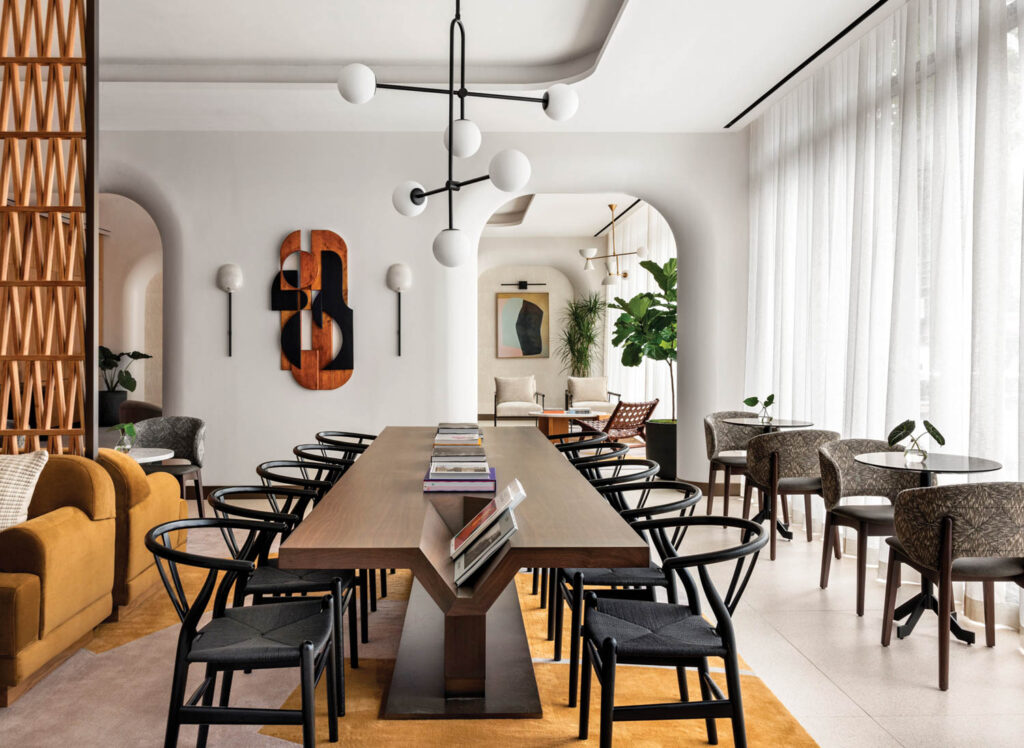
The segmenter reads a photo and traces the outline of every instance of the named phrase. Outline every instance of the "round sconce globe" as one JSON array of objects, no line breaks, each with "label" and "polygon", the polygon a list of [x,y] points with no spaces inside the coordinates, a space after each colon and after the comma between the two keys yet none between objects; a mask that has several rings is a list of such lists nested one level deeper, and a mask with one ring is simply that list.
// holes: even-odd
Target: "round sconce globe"
[{"label": "round sconce globe", "polygon": [[523,188],[529,180],[531,173],[531,166],[527,157],[521,152],[515,149],[506,149],[497,153],[491,160],[489,166],[489,176],[495,187],[505,192],[516,192]]},{"label": "round sconce globe", "polygon": [[403,263],[394,263],[387,269],[386,278],[386,285],[391,290],[400,293],[409,289],[412,284],[412,272],[409,266]]},{"label": "round sconce globe", "polygon": [[392,198],[393,205],[397,212],[404,216],[410,217],[417,216],[425,210],[427,203],[427,198],[425,197],[418,203],[413,200],[412,195],[413,191],[418,190],[423,191],[423,186],[414,181],[407,181],[402,183],[393,191]]},{"label": "round sconce globe", "polygon": [[577,111],[579,104],[579,97],[575,90],[565,84],[560,83],[552,86],[548,89],[544,97],[544,111],[549,118],[556,121],[564,121],[570,119]]},{"label": "round sconce globe", "polygon": [[232,293],[240,289],[243,284],[243,274],[241,268],[236,264],[224,264],[218,269],[216,281],[218,288],[228,293]]},{"label": "round sconce globe", "polygon": [[447,267],[456,267],[462,265],[470,258],[470,242],[464,233],[457,229],[445,229],[438,234],[433,243],[433,253],[436,260],[441,264]]},{"label": "round sconce globe", "polygon": [[374,95],[376,87],[375,73],[367,66],[359,63],[353,63],[342,68],[338,75],[337,86],[340,94],[348,102],[354,104],[363,104],[370,100]]},{"label": "round sconce globe", "polygon": [[481,131],[475,123],[467,119],[456,119],[451,127],[454,134],[450,139],[449,127],[444,128],[444,145],[451,150],[453,156],[457,158],[467,158],[473,156],[479,149],[482,139]]},{"label": "round sconce globe", "polygon": [[641,246],[636,249],[636,255],[638,259],[643,260],[647,259],[649,255],[648,250],[646,246]]}]

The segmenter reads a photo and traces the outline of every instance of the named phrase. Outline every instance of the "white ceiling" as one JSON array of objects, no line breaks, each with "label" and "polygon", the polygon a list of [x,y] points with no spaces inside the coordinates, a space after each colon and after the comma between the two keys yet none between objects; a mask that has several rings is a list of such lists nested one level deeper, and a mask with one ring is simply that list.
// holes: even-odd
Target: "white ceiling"
[{"label": "white ceiling", "polygon": [[[446,113],[445,97],[384,91],[364,106],[349,105],[340,98],[333,83],[337,68],[351,60],[373,65],[381,82],[432,83],[446,79],[447,31],[454,0],[216,0],[105,0],[101,17],[101,122],[104,129],[372,131],[441,131]],[[467,77],[477,85],[523,93],[542,90],[555,80],[573,81],[582,101],[578,114],[567,123],[549,122],[538,106],[510,102],[471,100],[467,114],[485,131],[650,132],[716,131],[867,8],[871,0],[736,0],[714,2],[703,0],[463,0],[463,18],[467,31]],[[873,22],[891,12],[884,7]]]},{"label": "white ceiling", "polygon": [[[612,219],[608,204],[616,204],[616,216],[620,214],[636,199],[632,196],[621,193],[593,194],[535,194],[521,223],[514,226],[487,225],[482,233],[484,237],[538,238],[560,237],[591,237]],[[495,214],[500,215],[506,206],[502,206]]]}]

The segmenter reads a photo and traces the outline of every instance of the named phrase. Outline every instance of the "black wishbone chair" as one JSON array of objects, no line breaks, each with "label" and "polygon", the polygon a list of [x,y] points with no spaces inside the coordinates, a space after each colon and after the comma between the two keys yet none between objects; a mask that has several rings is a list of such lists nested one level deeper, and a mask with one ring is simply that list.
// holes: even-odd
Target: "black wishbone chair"
[{"label": "black wishbone chair", "polygon": [[[607,599],[588,592],[583,628],[584,658],[580,703],[580,740],[589,735],[589,708],[592,672],[596,674],[601,687],[600,745],[605,748],[612,746],[613,720],[673,719],[705,719],[709,743],[717,744],[716,718],[730,718],[736,747],[745,748],[746,740],[735,635],[731,618],[748,583],[759,554],[770,538],[762,525],[736,517],[712,516],[688,516],[645,520],[633,524],[634,529],[648,532],[663,558],[662,568],[678,576],[687,592],[688,605],[633,600]],[[614,707],[616,664],[676,667],[681,702]],[[729,548],[682,556],[668,538],[667,531],[696,527],[730,527],[742,531],[741,543]],[[736,562],[724,599],[719,593],[707,568],[710,564]],[[708,657],[723,658],[728,695],[711,679],[708,668]],[[694,568],[715,620],[714,625],[702,616],[700,596],[690,592],[695,587],[690,570]],[[685,669],[697,668],[702,700],[690,703]]]},{"label": "black wishbone chair", "polygon": [[[265,533],[258,538],[254,548],[255,569],[248,579],[240,579],[235,588],[234,606],[242,606],[247,596],[252,595],[254,605],[306,599],[309,594],[333,594],[334,629],[333,634],[339,716],[345,716],[345,705],[343,627],[343,613],[348,609],[349,625],[350,660],[353,669],[358,667],[358,633],[355,602],[356,574],[351,570],[296,570],[279,568],[276,558],[270,558],[271,545],[278,535],[282,542],[297,527],[314,497],[312,492],[294,488],[248,486],[219,489],[211,493],[208,500],[217,516],[225,518],[240,518],[281,524],[288,528],[279,534]],[[272,512],[230,502],[231,497],[251,498],[254,494],[264,496],[272,508]],[[223,533],[234,557],[238,558],[241,550],[232,531],[228,529]]]},{"label": "black wishbone chair", "polygon": [[[601,596],[634,599],[654,600],[656,589],[664,589],[670,603],[679,601],[673,577],[652,561],[647,568],[602,568],[594,569],[576,568],[558,569],[552,587],[549,614],[549,628],[553,622],[554,640],[554,661],[562,660],[562,636],[565,604],[570,608],[570,658],[569,707],[575,707],[577,700],[582,619],[584,604],[584,591],[594,587],[604,588],[596,591]],[[700,489],[691,484],[680,481],[651,481],[640,483],[606,487],[600,491],[623,518],[632,523],[655,516],[677,513],[679,517],[692,513],[702,496]],[[681,492],[685,496],[670,503],[631,509],[626,505],[626,494],[638,494],[637,503],[646,499],[650,489],[667,489]],[[650,544],[651,540],[645,532],[638,532]]]},{"label": "black wishbone chair", "polygon": [[579,431],[568,433],[549,435],[547,437],[559,451],[567,452],[588,448],[593,445],[608,442],[608,434]]},{"label": "black wishbone chair", "polygon": [[365,434],[356,432],[336,431],[321,431],[316,434],[316,439],[319,443],[344,449],[348,452],[350,459],[355,459],[364,452],[376,437],[375,435]]},{"label": "black wishbone chair", "polygon": [[[340,479],[354,463],[355,458],[347,447],[341,447],[318,443],[297,445],[292,451],[299,461],[309,465],[309,475],[314,478],[330,481],[332,485]],[[377,590],[376,575],[368,572],[370,594],[371,610],[376,611],[376,594]],[[380,569],[380,590],[382,599],[387,597],[387,569]],[[391,574],[396,570],[391,569]]]},{"label": "black wishbone chair", "polygon": [[[145,543],[155,557],[157,569],[182,624],[178,637],[164,748],[176,747],[181,724],[199,724],[197,746],[205,747],[210,724],[264,725],[269,724],[297,724],[303,726],[303,746],[315,746],[315,687],[326,670],[329,741],[338,742],[335,662],[332,633],[334,600],[330,595],[309,600],[244,607],[226,607],[233,586],[256,569],[253,554],[261,536],[286,532],[287,524],[221,518],[178,520],[157,525],[147,533]],[[296,668],[300,670],[301,710],[228,707],[234,670]],[[238,545],[238,558],[215,558],[173,549],[171,536],[183,531],[191,533],[203,530],[216,531],[226,536],[245,533],[245,539]],[[208,573],[200,591],[189,601],[178,569],[179,565],[206,569]],[[189,665],[201,663],[206,665],[205,676],[197,689],[187,700],[185,695]],[[219,706],[212,706],[218,673],[223,673]],[[199,625],[212,596],[214,600],[211,620],[200,629]]]},{"label": "black wishbone chair", "polygon": [[[295,460],[270,460],[257,465],[256,471],[265,487],[284,485],[305,489],[314,492],[313,504],[316,505],[333,485],[330,481],[311,477],[311,463]],[[376,590],[375,577],[366,570],[361,570],[356,579],[359,591],[361,628],[361,639],[364,644],[369,642],[368,620],[370,611],[376,611]]]}]

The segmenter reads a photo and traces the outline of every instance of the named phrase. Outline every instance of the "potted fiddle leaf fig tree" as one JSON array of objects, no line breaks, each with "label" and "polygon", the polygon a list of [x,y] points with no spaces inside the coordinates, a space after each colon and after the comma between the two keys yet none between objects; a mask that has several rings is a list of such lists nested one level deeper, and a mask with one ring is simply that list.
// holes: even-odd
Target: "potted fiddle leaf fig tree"
[{"label": "potted fiddle leaf fig tree", "polygon": [[149,354],[135,351],[116,353],[104,346],[100,346],[98,363],[106,390],[99,392],[99,426],[112,426],[119,422],[119,405],[126,400],[128,392],[134,392],[138,383],[129,370],[134,361],[152,358]]},{"label": "potted fiddle leaf fig tree", "polygon": [[676,479],[676,414],[675,365],[677,358],[677,262],[674,258],[661,265],[649,259],[640,263],[641,267],[651,274],[660,290],[656,293],[646,292],[638,294],[627,301],[617,296],[607,307],[621,312],[615,322],[612,344],[622,348],[622,363],[626,366],[639,366],[644,359],[666,363],[669,372],[672,419],[652,419],[645,427],[647,457],[660,465],[659,477]]}]

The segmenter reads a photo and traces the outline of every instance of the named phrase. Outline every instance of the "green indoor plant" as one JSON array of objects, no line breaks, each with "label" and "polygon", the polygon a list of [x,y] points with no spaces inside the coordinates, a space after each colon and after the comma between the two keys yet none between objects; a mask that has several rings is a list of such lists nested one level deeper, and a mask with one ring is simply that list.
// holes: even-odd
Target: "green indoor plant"
[{"label": "green indoor plant", "polygon": [[151,355],[136,351],[116,353],[105,346],[99,346],[98,363],[106,390],[99,392],[99,423],[103,426],[111,426],[119,422],[118,412],[120,405],[127,397],[127,392],[134,392],[138,383],[130,371],[131,366],[136,360],[149,359]]},{"label": "green indoor plant", "polygon": [[660,476],[674,479],[676,460],[676,414],[675,365],[677,358],[677,262],[674,258],[661,265],[651,260],[641,261],[640,266],[652,275],[660,291],[640,293],[627,301],[617,296],[608,306],[621,312],[614,325],[612,344],[622,348],[622,363],[626,366],[639,366],[644,359],[665,362],[669,372],[671,396],[671,419],[656,419],[649,422],[646,428],[648,457],[661,465]]},{"label": "green indoor plant", "polygon": [[888,436],[887,441],[890,446],[895,446],[909,437],[909,442],[904,451],[904,455],[907,462],[921,462],[927,457],[927,453],[920,445],[919,440],[929,434],[940,447],[945,445],[945,438],[933,424],[927,420],[923,420],[924,431],[916,436],[912,435],[917,423],[913,419],[908,419],[894,427]]},{"label": "green indoor plant", "polygon": [[771,394],[762,400],[757,396],[748,397],[742,401],[748,407],[755,407],[760,405],[759,417],[762,423],[769,424],[773,419],[768,410],[774,404],[775,398],[775,394]]},{"label": "green indoor plant", "polygon": [[575,377],[589,377],[597,353],[602,323],[607,305],[597,292],[571,299],[567,302],[563,314],[563,328],[561,333],[557,352],[563,364],[563,370]]},{"label": "green indoor plant", "polygon": [[113,430],[119,431],[121,436],[114,448],[117,451],[125,453],[129,452],[137,436],[135,423],[120,423],[110,427]]}]

